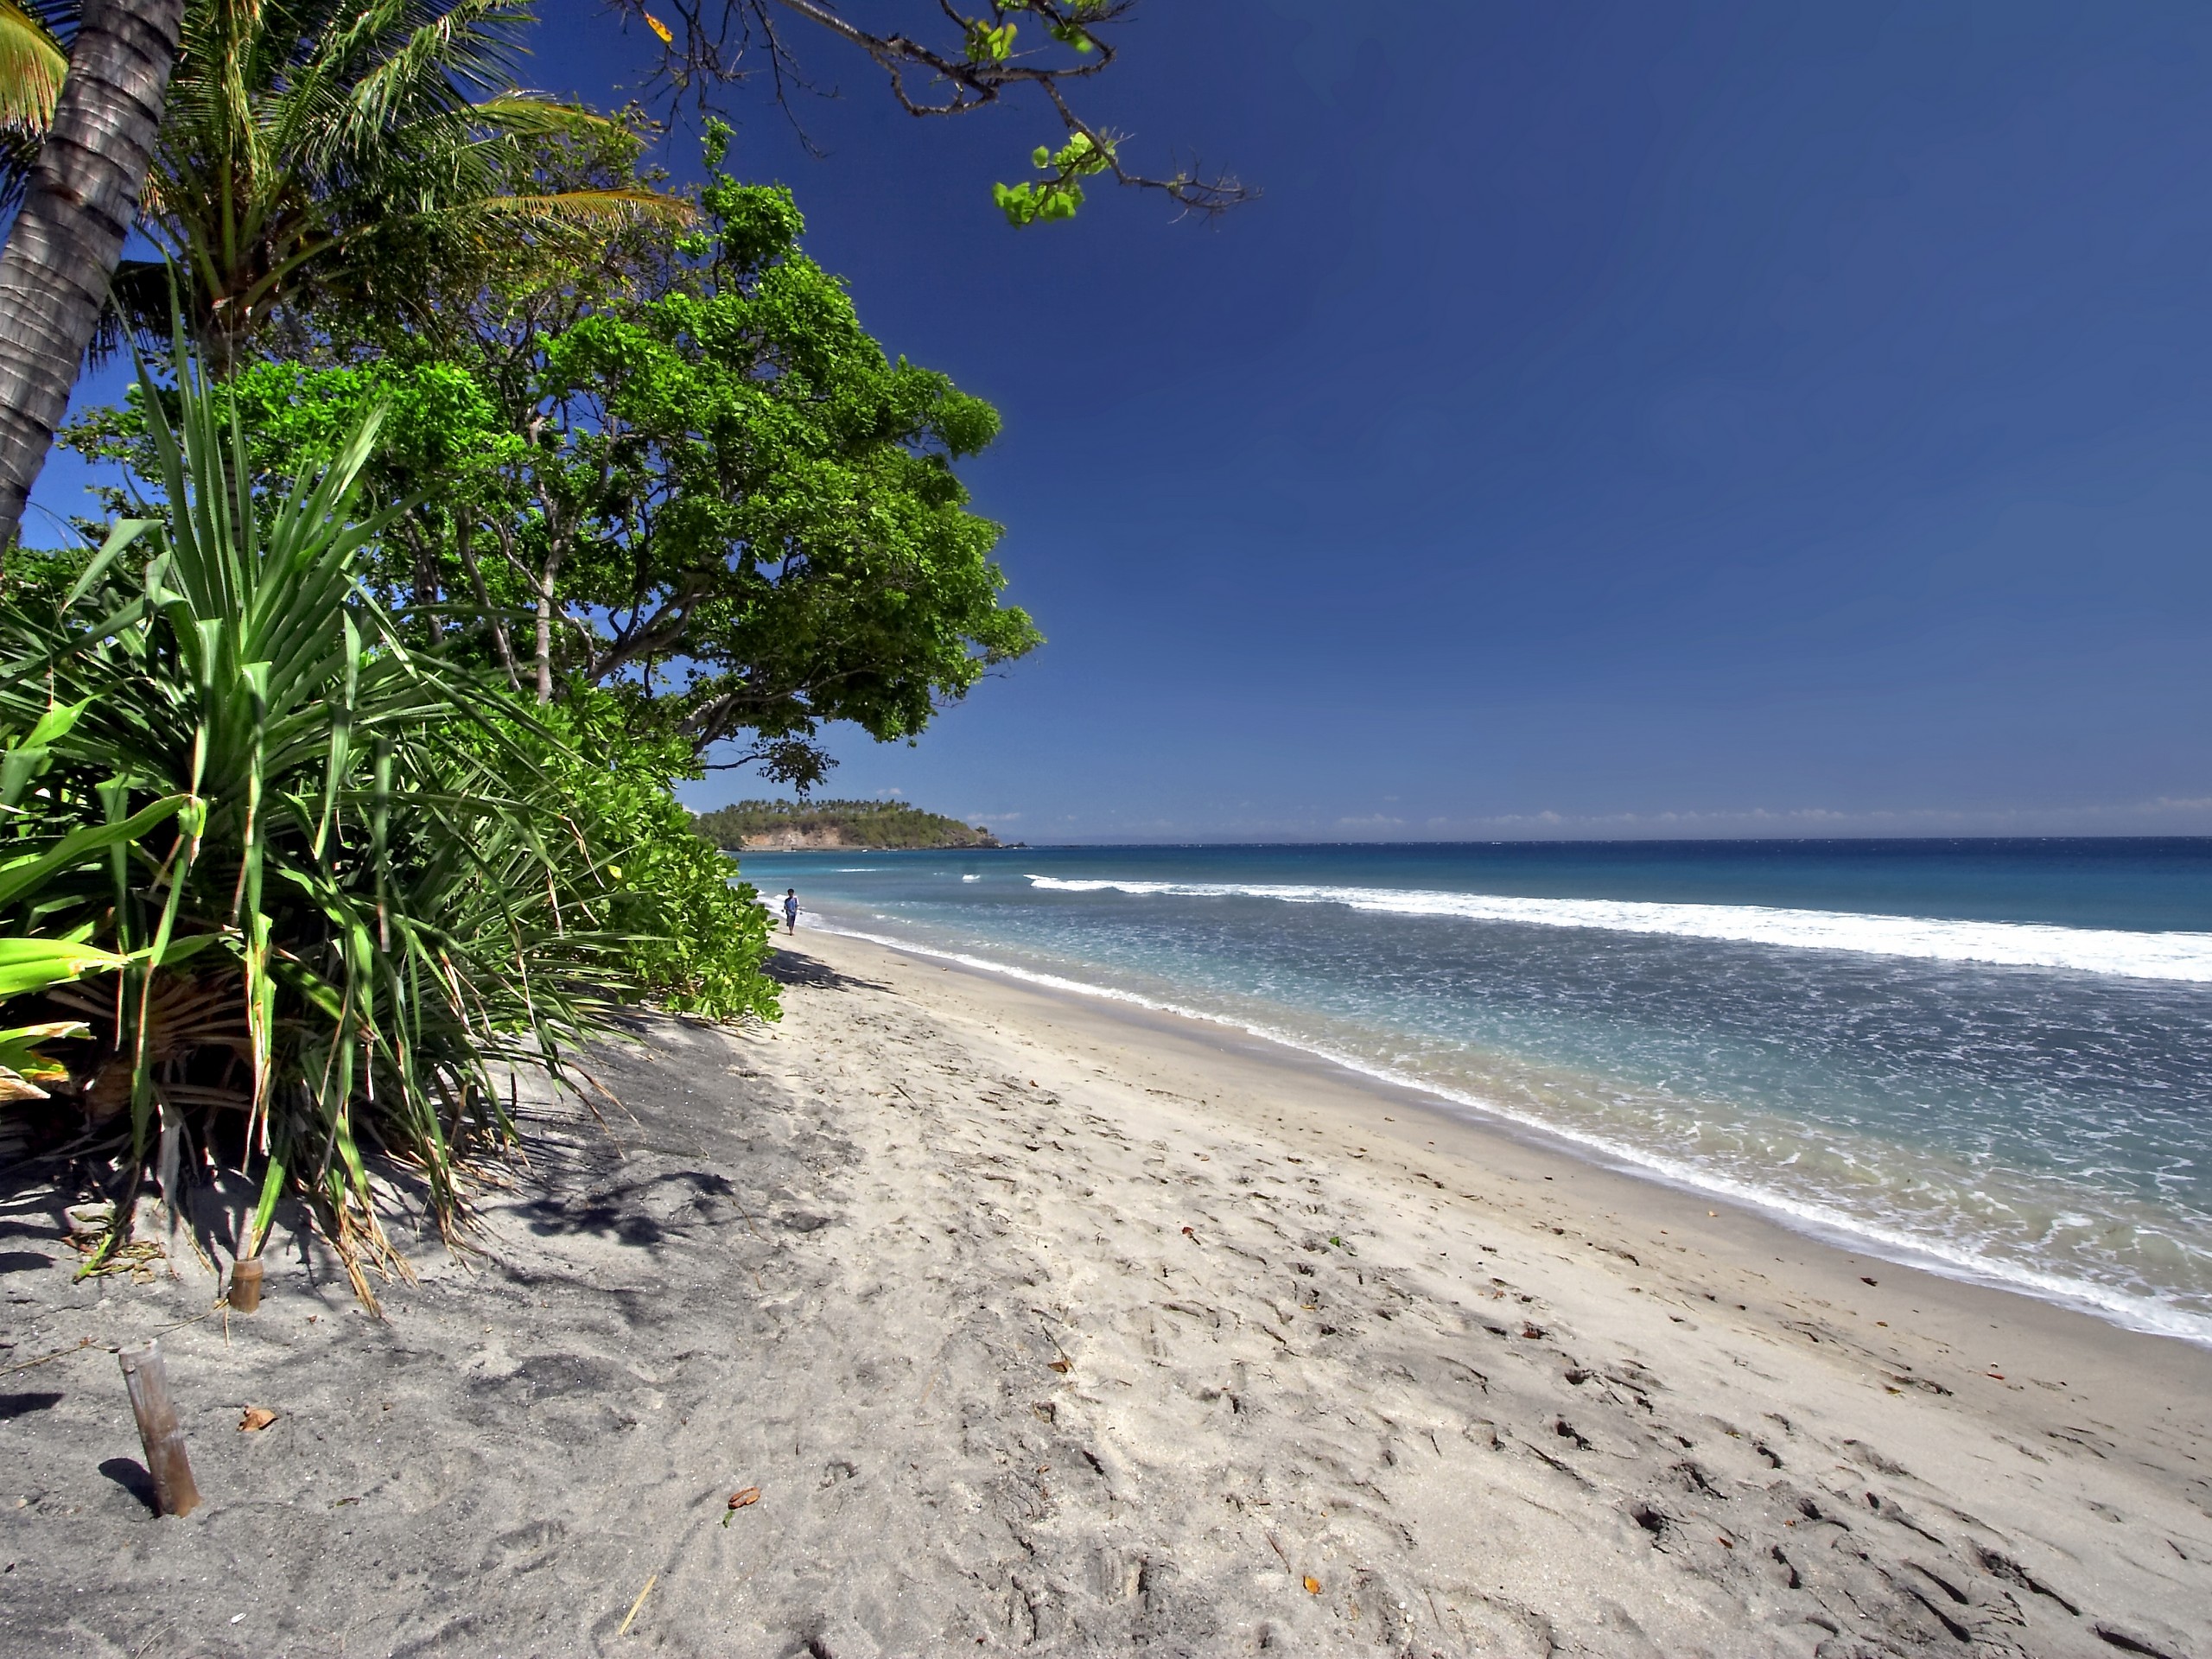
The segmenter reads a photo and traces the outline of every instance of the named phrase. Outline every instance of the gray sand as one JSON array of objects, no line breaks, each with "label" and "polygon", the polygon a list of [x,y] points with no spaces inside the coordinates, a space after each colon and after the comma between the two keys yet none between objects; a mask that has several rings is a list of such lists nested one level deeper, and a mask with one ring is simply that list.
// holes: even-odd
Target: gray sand
[{"label": "gray sand", "polygon": [[[1596,1171],[1218,1034],[1065,1003],[850,942],[812,939],[776,1032],[741,1035],[661,1020],[597,1063],[628,1114],[533,1109],[528,1175],[486,1203],[482,1256],[462,1263],[415,1239],[417,1282],[385,1287],[385,1321],[366,1318],[321,1253],[292,1242],[257,1316],[203,1319],[213,1287],[200,1274],[72,1286],[52,1189],[0,1180],[0,1369],[92,1344],[0,1380],[0,1649],[13,1655],[930,1655],[976,1651],[1372,1654],[2212,1655],[2212,1496],[2202,1462],[2212,1357],[2008,1297],[1843,1255],[1688,1197]],[[173,1325],[162,1339],[206,1506],[184,1520],[152,1518],[112,1347]],[[236,1427],[247,1405],[278,1414],[257,1433]]]}]

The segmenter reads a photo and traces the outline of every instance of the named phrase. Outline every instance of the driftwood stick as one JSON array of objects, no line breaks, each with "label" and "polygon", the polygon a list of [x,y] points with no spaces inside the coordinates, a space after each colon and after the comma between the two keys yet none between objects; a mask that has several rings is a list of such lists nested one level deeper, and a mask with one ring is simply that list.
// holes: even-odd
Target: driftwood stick
[{"label": "driftwood stick", "polygon": [[168,1387],[163,1360],[157,1340],[149,1340],[142,1350],[124,1350],[118,1356],[162,1514],[182,1516],[197,1507],[200,1500],[188,1459],[183,1435]]}]

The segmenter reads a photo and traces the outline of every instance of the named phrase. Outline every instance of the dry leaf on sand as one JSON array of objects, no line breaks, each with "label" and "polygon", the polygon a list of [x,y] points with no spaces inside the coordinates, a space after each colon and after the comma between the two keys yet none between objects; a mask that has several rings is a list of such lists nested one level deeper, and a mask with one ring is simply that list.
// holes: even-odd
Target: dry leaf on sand
[{"label": "dry leaf on sand", "polygon": [[266,1427],[277,1420],[277,1413],[264,1408],[251,1406],[244,1409],[238,1426],[239,1432],[257,1432]]},{"label": "dry leaf on sand", "polygon": [[1321,1586],[1318,1580],[1311,1575],[1306,1575],[1303,1580],[1304,1586],[1309,1593],[1317,1595],[1320,1592]]}]

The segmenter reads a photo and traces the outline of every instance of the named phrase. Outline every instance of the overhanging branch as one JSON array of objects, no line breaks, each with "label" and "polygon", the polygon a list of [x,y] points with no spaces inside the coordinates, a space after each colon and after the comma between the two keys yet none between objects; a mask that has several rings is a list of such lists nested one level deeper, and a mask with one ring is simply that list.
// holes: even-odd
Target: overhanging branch
[{"label": "overhanging branch", "polygon": [[[812,91],[779,26],[779,12],[801,18],[865,54],[883,71],[899,107],[917,117],[961,115],[999,103],[1010,92],[1031,88],[1046,99],[1070,139],[1081,137],[1094,144],[1116,183],[1164,194],[1186,213],[1212,217],[1258,194],[1227,173],[1206,178],[1194,168],[1155,177],[1126,167],[1116,152],[1117,136],[1077,113],[1065,89],[1102,75],[1119,57],[1112,31],[1134,14],[1138,0],[1025,0],[1013,6],[987,0],[979,16],[967,16],[948,0],[938,0],[942,42],[902,32],[878,32],[855,21],[836,0],[607,0],[618,15],[639,22],[662,42],[656,79],[673,94],[710,105],[714,91],[763,73],[771,79],[777,104],[789,113],[793,90]],[[1049,36],[1049,44],[1017,49],[1014,41],[1023,29]]]}]

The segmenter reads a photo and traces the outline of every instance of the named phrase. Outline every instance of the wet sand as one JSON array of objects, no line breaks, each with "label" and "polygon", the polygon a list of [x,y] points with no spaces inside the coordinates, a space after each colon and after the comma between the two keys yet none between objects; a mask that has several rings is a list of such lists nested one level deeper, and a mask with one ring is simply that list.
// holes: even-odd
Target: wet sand
[{"label": "wet sand", "polygon": [[[597,1062],[626,1112],[534,1108],[529,1174],[485,1203],[481,1257],[458,1262],[416,1240],[416,1283],[388,1287],[384,1323],[365,1317],[321,1253],[294,1236],[258,1315],[185,1324],[162,1338],[207,1506],[185,1520],[154,1520],[133,1490],[138,1450],[111,1348],[207,1310],[213,1285],[196,1272],[71,1287],[57,1192],[18,1177],[0,1185],[0,1370],[68,1351],[0,1382],[0,1651],[100,1654],[940,1654],[956,1651],[1380,1654],[2212,1654],[2212,1353],[1832,1248],[1707,1199],[1604,1169],[1261,1042],[813,934],[797,940],[783,1025],[748,1034],[657,1020]],[[278,1414],[258,1433],[236,1427],[249,1404]]]}]

